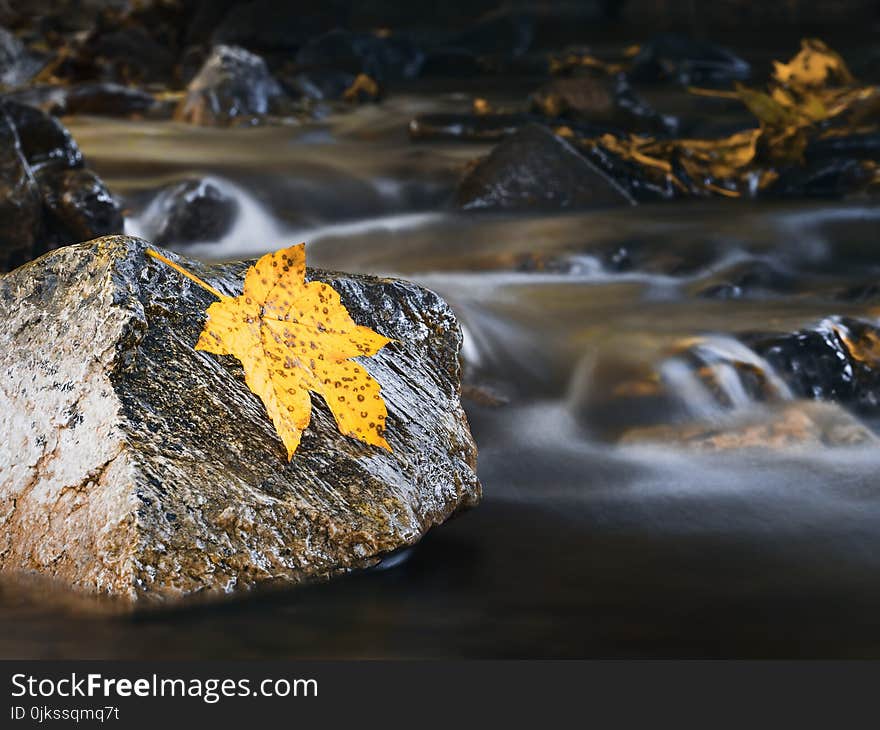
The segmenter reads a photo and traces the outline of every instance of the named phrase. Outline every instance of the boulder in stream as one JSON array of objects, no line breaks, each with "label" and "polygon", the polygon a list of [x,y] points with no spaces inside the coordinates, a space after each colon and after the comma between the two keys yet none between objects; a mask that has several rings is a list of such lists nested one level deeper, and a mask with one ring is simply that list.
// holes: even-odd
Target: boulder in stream
[{"label": "boulder in stream", "polygon": [[182,181],[161,191],[150,205],[144,216],[143,224],[148,231],[151,239],[161,246],[220,240],[230,230],[238,214],[239,205],[235,197],[225,192],[219,183],[209,178],[196,178]]},{"label": "boulder in stream", "polygon": [[860,319],[834,316],[826,318],[812,327],[789,333],[750,333],[741,337],[754,351],[764,358],[795,395],[811,399],[837,401],[861,412],[876,414],[880,409],[880,332],[874,324]]},{"label": "boulder in stream", "polygon": [[223,45],[217,45],[188,86],[186,97],[180,102],[175,116],[182,121],[203,125],[218,125],[252,121],[273,112],[286,99],[282,87],[269,71],[264,59],[240,47]]},{"label": "boulder in stream", "polygon": [[56,246],[123,231],[124,222],[119,205],[99,177],[85,167],[79,148],[67,130],[60,122],[41,110],[0,97],[0,271],[8,270]]},{"label": "boulder in stream", "polygon": [[545,127],[530,123],[497,145],[487,157],[480,160],[469,170],[459,185],[456,195],[456,205],[467,210],[530,210],[572,208],[598,208],[635,204],[629,194],[613,180],[587,160],[567,142]]},{"label": "boulder in stream", "polygon": [[[309,270],[306,277],[332,284],[355,321],[396,340],[362,364],[381,385],[388,410],[386,435],[393,453],[341,435],[325,402],[315,397],[311,422],[291,462],[260,400],[246,387],[239,361],[194,350],[212,296],[167,266],[146,256],[144,240],[114,235],[56,250],[0,278],[0,369],[5,374],[0,403],[0,570],[45,575],[79,589],[138,601],[169,600],[197,593],[220,594],[261,584],[321,579],[378,563],[385,554],[416,542],[427,530],[480,500],[480,485],[475,473],[476,448],[460,403],[459,351],[463,337],[452,311],[436,294],[406,282]],[[248,262],[205,265],[162,251],[224,292],[240,294]]]}]

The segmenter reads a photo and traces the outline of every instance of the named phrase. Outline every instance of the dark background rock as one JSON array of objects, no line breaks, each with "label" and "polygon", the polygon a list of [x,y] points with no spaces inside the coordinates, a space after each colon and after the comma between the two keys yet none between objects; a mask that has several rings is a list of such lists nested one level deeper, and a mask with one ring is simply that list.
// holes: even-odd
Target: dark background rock
[{"label": "dark background rock", "polygon": [[215,47],[197,75],[192,80],[188,86],[186,98],[180,102],[176,115],[180,119],[191,123],[209,125],[252,120],[270,113],[283,99],[285,95],[279,83],[271,74],[262,58],[240,47],[221,45]]},{"label": "dark background rock", "polygon": [[85,167],[81,153],[73,138],[60,122],[41,110],[0,97],[0,139],[3,149],[0,155],[0,241],[0,271],[8,270],[56,246],[122,231],[124,223],[120,207],[99,177]]},{"label": "dark background rock", "polygon": [[[267,582],[311,581],[375,564],[385,554],[415,543],[427,530],[480,499],[480,486],[475,473],[476,449],[459,402],[459,351],[462,336],[450,308],[434,293],[402,281],[309,271],[309,278],[330,282],[355,320],[396,340],[363,364],[380,383],[388,409],[387,437],[392,453],[341,435],[327,406],[315,397],[311,422],[291,462],[260,401],[245,385],[240,364],[232,358],[219,358],[194,350],[212,296],[169,267],[146,256],[146,242],[117,235],[59,250],[0,279],[0,364],[9,387],[0,390],[3,412],[32,415],[0,421],[2,440],[17,444],[20,464],[0,464],[0,504],[6,517],[0,540],[0,571],[33,571],[87,591],[148,600],[172,599],[199,592],[221,594]],[[184,265],[222,290],[239,295],[248,261],[211,266],[183,260]],[[48,525],[44,489],[52,493]]]},{"label": "dark background rock", "polygon": [[239,205],[235,198],[223,192],[219,185],[209,179],[191,179],[176,184],[162,191],[151,205],[144,224],[149,231],[149,237],[159,245],[184,244],[205,241],[218,241],[230,230],[237,216]]},{"label": "dark background rock", "polygon": [[40,183],[43,194],[43,202],[50,215],[50,228],[54,229],[54,238],[58,245],[65,245],[73,241],[88,240],[94,236],[122,232],[124,228],[124,219],[119,205],[97,174],[88,169],[80,167],[51,172],[42,176]]},{"label": "dark background rock", "polygon": [[488,156],[475,164],[460,183],[456,195],[456,205],[467,210],[494,209],[544,209],[604,207],[634,204],[626,191],[583,157],[568,143],[544,127],[535,124],[526,126],[496,146]]}]

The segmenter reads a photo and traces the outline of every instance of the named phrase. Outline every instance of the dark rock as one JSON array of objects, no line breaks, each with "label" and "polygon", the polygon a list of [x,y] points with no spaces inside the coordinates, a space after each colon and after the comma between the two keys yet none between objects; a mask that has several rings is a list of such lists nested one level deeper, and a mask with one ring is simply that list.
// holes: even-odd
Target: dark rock
[{"label": "dark rock", "polygon": [[668,176],[623,158],[599,143],[590,142],[581,148],[584,156],[626,190],[633,199],[641,203],[664,201],[684,196],[683,191],[671,182]]},{"label": "dark rock", "polygon": [[228,233],[235,221],[239,206],[235,198],[225,193],[217,183],[208,179],[194,179],[181,182],[161,192],[151,204],[142,223],[152,240],[162,246],[219,240]]},{"label": "dark rock", "polygon": [[830,317],[811,328],[796,332],[775,334],[759,333],[745,335],[740,338],[768,362],[796,396],[821,400],[837,401],[865,412],[876,412],[880,406],[880,331],[866,322],[850,318]]},{"label": "dark rock", "polygon": [[84,167],[81,154],[75,142],[60,122],[38,109],[7,99],[0,99],[0,141],[2,145],[0,156],[0,241],[0,271],[15,267],[55,246],[122,230],[123,220],[118,206],[99,178]]},{"label": "dark rock", "polygon": [[81,166],[84,162],[81,153],[73,138],[60,121],[36,108],[0,98],[0,115],[4,115],[8,123],[14,128],[22,154],[33,171],[38,172],[45,168],[63,169]]},{"label": "dark rock", "polygon": [[327,68],[356,75],[363,73],[378,81],[385,81],[412,78],[418,75],[425,56],[412,41],[403,36],[380,37],[373,34],[335,29],[308,42],[301,48],[296,57],[296,63],[302,70]]},{"label": "dark rock", "polygon": [[806,163],[813,163],[841,158],[880,161],[880,132],[867,132],[863,133],[835,136],[811,141],[805,150],[804,156]]},{"label": "dark rock", "polygon": [[239,47],[219,45],[215,47],[197,75],[189,84],[186,97],[181,101],[176,113],[178,119],[192,123],[205,125],[226,124],[236,121],[251,121],[276,110],[285,97],[282,88],[271,74],[262,58]]},{"label": "dark rock", "polygon": [[644,45],[633,60],[629,73],[631,79],[641,82],[670,82],[682,85],[722,85],[745,80],[751,75],[750,65],[729,50],[705,41],[670,33],[659,35]]},{"label": "dark rock", "polygon": [[540,125],[528,125],[496,146],[487,157],[477,162],[461,182],[456,193],[456,202],[459,207],[469,210],[486,209],[546,209],[603,207],[635,204],[628,193],[582,156],[567,142]]},{"label": "dark rock", "polygon": [[92,237],[124,232],[124,221],[120,206],[98,176],[90,170],[83,168],[75,168],[59,171],[52,171],[41,177],[41,186],[44,204],[50,214],[59,244],[65,245],[73,241],[88,240]]},{"label": "dark rock", "polygon": [[421,76],[428,77],[440,77],[467,78],[479,75],[484,70],[477,55],[466,49],[451,47],[442,47],[427,52],[421,68]]},{"label": "dark rock", "polygon": [[533,104],[540,112],[549,117],[614,125],[619,131],[661,134],[674,134],[677,128],[677,120],[660,114],[635,93],[623,73],[609,76],[604,74],[585,74],[576,76],[555,78],[532,95]]},{"label": "dark rock", "polygon": [[849,158],[819,158],[802,165],[796,165],[783,169],[777,179],[761,194],[768,197],[797,197],[839,198],[848,194],[857,192],[871,184],[875,177],[875,166],[871,163],[866,165],[862,160]]},{"label": "dark rock", "polygon": [[39,191],[20,149],[15,128],[3,114],[0,106],[0,271],[8,270],[30,259],[33,255],[36,241],[41,231],[42,205]]},{"label": "dark rock", "polygon": [[64,108],[64,114],[81,114],[115,116],[127,116],[147,113],[157,105],[153,95],[143,90],[112,83],[85,83],[73,86],[66,93]]},{"label": "dark rock", "polygon": [[524,13],[503,9],[486,15],[453,39],[449,45],[471,51],[478,55],[519,56],[525,53],[531,46],[534,34],[534,25],[532,17]]},{"label": "dark rock", "polygon": [[[38,572],[84,591],[115,595],[133,601],[171,600],[198,593],[220,595],[262,584],[317,580],[377,564],[386,554],[417,542],[426,531],[480,500],[480,485],[475,473],[476,451],[459,398],[461,332],[449,307],[434,293],[402,281],[308,270],[309,278],[332,284],[354,320],[395,340],[363,364],[381,385],[388,410],[388,452],[341,435],[323,399],[313,399],[311,423],[291,461],[259,399],[247,388],[239,362],[194,350],[212,296],[145,253],[146,242],[119,235],[61,249],[0,278],[0,361],[5,387],[0,390],[0,512],[5,518],[0,537],[0,572]],[[240,294],[247,261],[207,266],[183,259],[182,264],[226,293]]]}]

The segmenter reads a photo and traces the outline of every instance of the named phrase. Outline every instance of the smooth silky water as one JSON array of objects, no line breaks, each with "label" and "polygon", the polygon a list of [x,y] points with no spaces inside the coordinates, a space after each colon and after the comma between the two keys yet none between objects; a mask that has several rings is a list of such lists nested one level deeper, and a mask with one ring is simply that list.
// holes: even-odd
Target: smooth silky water
[{"label": "smooth silky water", "polygon": [[[792,332],[834,314],[872,318],[871,304],[841,299],[839,292],[879,279],[878,209],[856,203],[755,204],[723,201],[556,215],[468,215],[451,212],[450,195],[466,161],[489,148],[477,144],[409,142],[405,124],[418,111],[463,108],[463,96],[405,96],[312,123],[234,130],[200,129],[167,122],[124,122],[85,118],[67,120],[93,167],[129,202],[127,231],[144,236],[153,190],[178,179],[204,174],[239,201],[239,219],[227,236],[180,249],[188,255],[212,259],[251,257],[305,239],[311,266],[406,277],[440,292],[455,309],[465,330],[466,405],[479,450],[484,503],[432,532],[414,550],[388,558],[378,569],[319,585],[264,592],[216,604],[125,615],[48,587],[4,581],[0,593],[0,657],[213,657],[596,656],[877,656],[880,646],[880,450],[868,447],[743,450],[703,454],[668,443],[619,445],[619,436],[638,427],[697,421],[724,425],[741,417],[770,420],[793,396],[767,364],[734,336],[745,331]],[[736,362],[763,373],[773,398],[757,404],[742,385]],[[759,271],[758,282],[736,298],[705,295],[743,271]],[[713,373],[723,398],[707,389],[682,351],[687,348]],[[638,398],[642,382],[663,384],[669,399]]]}]

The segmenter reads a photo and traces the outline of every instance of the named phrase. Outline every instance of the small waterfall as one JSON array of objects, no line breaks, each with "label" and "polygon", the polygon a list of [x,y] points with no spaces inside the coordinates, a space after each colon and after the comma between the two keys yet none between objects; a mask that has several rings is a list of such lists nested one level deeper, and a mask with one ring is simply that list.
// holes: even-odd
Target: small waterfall
[{"label": "small waterfall", "polygon": [[[233,251],[263,252],[280,247],[287,239],[283,230],[277,223],[273,215],[251,194],[243,188],[223,178],[215,176],[203,176],[200,180],[217,188],[223,196],[234,199],[238,204],[238,211],[234,222],[227,233],[219,240],[194,242],[186,246],[187,254],[209,258],[225,258]],[[163,215],[164,197],[160,191],[140,214],[127,219],[125,223],[125,233],[152,240]]]},{"label": "small waterfall", "polygon": [[[750,407],[760,400],[789,400],[793,398],[791,391],[766,360],[735,338],[721,335],[706,335],[689,342],[686,352],[663,363],[660,368],[661,376],[671,391],[694,416],[701,418],[716,418],[731,411],[739,411]],[[751,373],[756,383],[746,384],[743,379],[744,373]]]}]

